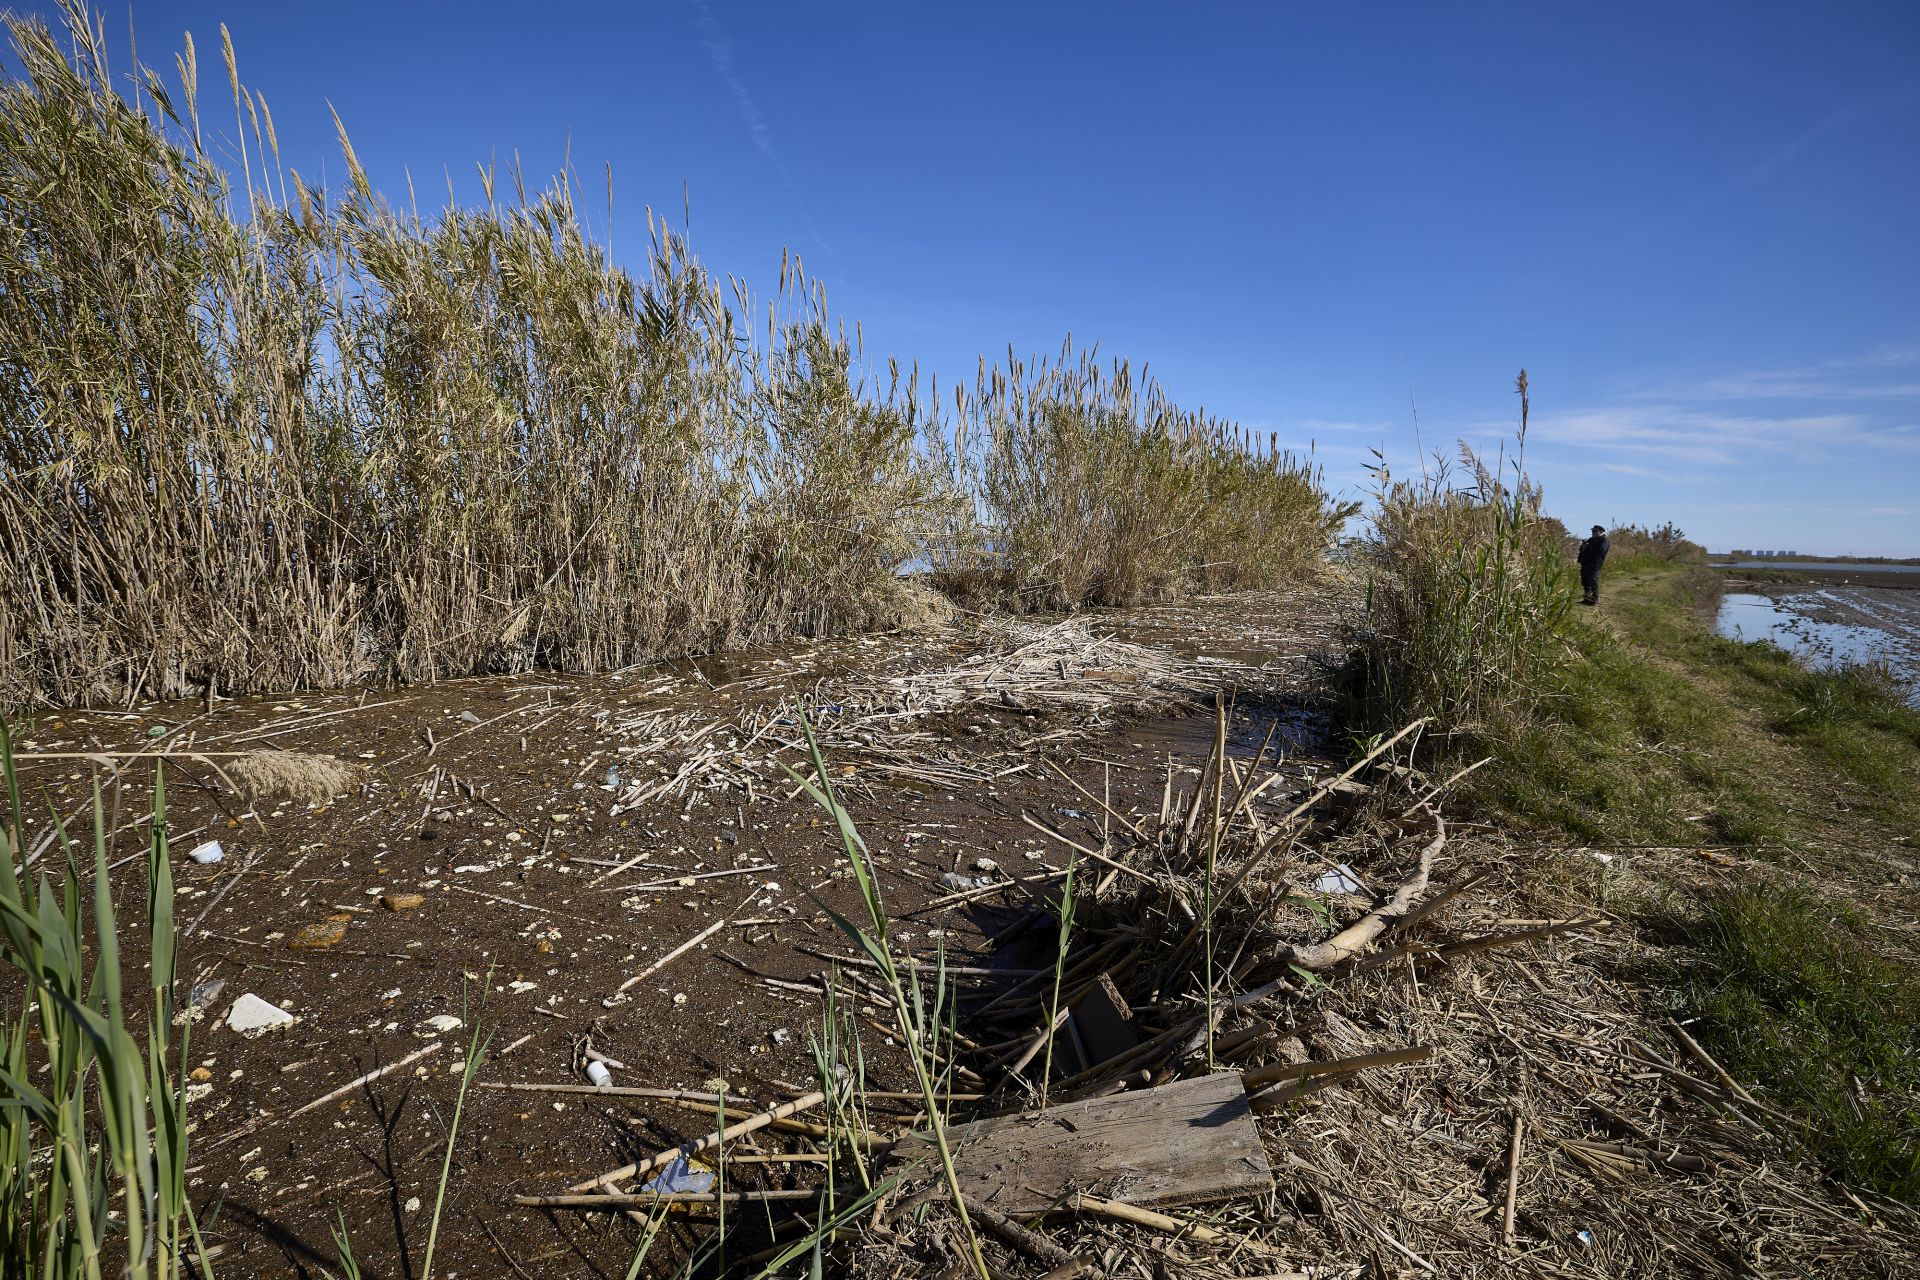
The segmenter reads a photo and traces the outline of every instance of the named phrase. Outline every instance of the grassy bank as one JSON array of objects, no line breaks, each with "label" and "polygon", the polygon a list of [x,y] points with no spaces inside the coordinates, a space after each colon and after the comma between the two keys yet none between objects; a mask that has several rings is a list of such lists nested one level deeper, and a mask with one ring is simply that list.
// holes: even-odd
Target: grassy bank
[{"label": "grassy bank", "polygon": [[0,706],[342,685],[550,667],[583,672],[807,634],[890,626],[925,612],[929,601],[903,574],[918,566],[996,606],[1061,608],[1288,580],[1317,559],[1344,517],[1310,461],[1179,403],[1128,365],[1066,350],[1058,361],[982,364],[974,387],[948,397],[909,364],[873,360],[817,282],[785,254],[770,299],[701,262],[684,232],[649,210],[617,260],[585,214],[601,200],[570,171],[530,190],[526,174],[484,170],[485,203],[431,212],[373,190],[341,123],[343,183],[326,190],[282,164],[269,103],[244,83],[230,42],[206,72],[190,42],[172,74],[111,64],[97,29],[73,6],[64,32],[9,18],[15,53],[0,77]]},{"label": "grassy bank", "polygon": [[1920,1198],[1920,988],[1911,888],[1920,840],[1920,716],[1874,671],[1812,672],[1769,644],[1724,640],[1710,628],[1718,581],[1707,571],[1650,557],[1609,565],[1604,605],[1570,624],[1568,661],[1547,674],[1540,717],[1492,747],[1497,763],[1474,776],[1475,798],[1485,811],[1552,844],[1576,843],[1612,856],[1630,888],[1614,903],[1666,944],[1658,971],[1641,975],[1734,1075],[1798,1120],[1802,1140],[1834,1176],[1852,1185],[1912,1201]]}]

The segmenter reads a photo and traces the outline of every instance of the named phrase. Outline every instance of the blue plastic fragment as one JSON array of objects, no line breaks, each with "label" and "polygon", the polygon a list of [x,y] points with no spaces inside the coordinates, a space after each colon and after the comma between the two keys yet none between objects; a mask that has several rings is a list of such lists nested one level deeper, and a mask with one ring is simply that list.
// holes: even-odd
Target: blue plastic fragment
[{"label": "blue plastic fragment", "polygon": [[693,1170],[687,1154],[681,1153],[661,1172],[642,1186],[642,1192],[663,1193],[705,1193],[714,1186],[715,1176],[712,1172]]}]

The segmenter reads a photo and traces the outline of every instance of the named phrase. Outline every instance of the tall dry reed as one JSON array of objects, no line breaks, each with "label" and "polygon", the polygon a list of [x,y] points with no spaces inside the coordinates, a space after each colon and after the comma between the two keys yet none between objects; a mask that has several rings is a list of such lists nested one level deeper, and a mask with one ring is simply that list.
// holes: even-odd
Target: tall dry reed
[{"label": "tall dry reed", "polygon": [[1417,480],[1396,480],[1379,467],[1366,617],[1357,634],[1354,687],[1359,721],[1383,728],[1430,716],[1440,733],[1500,737],[1536,709],[1552,673],[1568,654],[1562,634],[1574,597],[1557,525],[1540,514],[1541,490],[1524,471],[1529,389],[1523,370],[1516,383],[1522,406],[1516,456],[1486,463],[1463,444],[1457,466],[1444,461]]},{"label": "tall dry reed", "polygon": [[1104,366],[1094,351],[1076,352],[1069,339],[1057,360],[1021,361],[1010,354],[1005,367],[980,367],[973,394],[960,397],[959,459],[977,503],[981,528],[955,540],[939,562],[942,581],[989,588],[1002,598],[1032,608],[1064,609],[1089,604],[1127,604],[1188,591],[1272,586],[1296,576],[1324,554],[1329,540],[1356,508],[1329,502],[1316,466],[1232,424],[1177,406],[1152,379],[1138,380],[1125,360]]},{"label": "tall dry reed", "polygon": [[99,26],[69,0],[64,34],[10,18],[17,59],[0,89],[0,701],[61,703],[428,678],[545,666],[584,671],[785,637],[898,623],[917,608],[909,571],[932,566],[984,576],[1024,602],[1069,605],[1282,579],[1315,553],[1336,520],[1310,467],[1132,383],[1124,365],[1105,378],[1090,359],[988,379],[947,418],[915,372],[878,377],[797,260],[785,262],[771,300],[707,270],[680,234],[648,212],[648,240],[629,270],[588,232],[573,174],[530,193],[523,174],[484,172],[485,202],[424,217],[375,193],[342,127],[346,181],[325,192],[283,166],[267,101],[243,85],[224,30],[218,93],[203,95],[198,52],[189,40],[169,77],[139,65],[116,79]]}]

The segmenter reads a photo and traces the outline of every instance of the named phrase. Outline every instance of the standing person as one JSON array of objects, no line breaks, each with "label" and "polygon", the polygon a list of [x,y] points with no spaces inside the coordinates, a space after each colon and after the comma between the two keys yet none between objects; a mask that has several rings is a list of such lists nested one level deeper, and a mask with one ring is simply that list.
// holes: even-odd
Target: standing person
[{"label": "standing person", "polygon": [[1596,525],[1592,527],[1591,536],[1579,547],[1578,560],[1583,591],[1582,605],[1593,606],[1598,604],[1600,572],[1608,553],[1610,544],[1604,526]]}]

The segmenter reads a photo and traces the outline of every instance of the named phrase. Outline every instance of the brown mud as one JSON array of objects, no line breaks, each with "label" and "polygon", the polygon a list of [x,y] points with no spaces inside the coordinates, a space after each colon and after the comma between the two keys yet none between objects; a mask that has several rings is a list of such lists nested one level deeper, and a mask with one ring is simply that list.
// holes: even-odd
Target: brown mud
[{"label": "brown mud", "polygon": [[[1828,1185],[1794,1143],[1790,1116],[1730,1106],[1649,983],[1685,945],[1608,908],[1664,884],[1738,876],[1738,859],[1695,850],[1545,847],[1454,816],[1432,891],[1380,953],[1323,976],[1283,964],[1409,875],[1408,815],[1446,789],[1416,771],[1390,767],[1347,793],[1329,785],[1350,756],[1320,701],[1350,590],[1335,581],[1285,595],[1240,596],[1049,623],[969,622],[935,633],[862,637],[583,679],[483,678],[418,689],[45,714],[31,727],[21,777],[36,810],[84,819],[92,779],[103,778],[127,942],[138,936],[150,758],[46,759],[44,752],[166,751],[183,988],[225,982],[193,1030],[190,1187],[219,1275],[339,1275],[332,1225],[351,1238],[364,1276],[418,1280],[469,1034],[484,1030],[484,1056],[459,1129],[434,1267],[436,1277],[625,1277],[640,1231],[622,1216],[523,1206],[715,1129],[714,1107],[589,1092],[583,1048],[613,1059],[613,1085],[725,1093],[727,1122],[814,1089],[824,990],[858,985],[861,960],[829,915],[862,912],[834,831],[781,766],[805,767],[797,707],[810,707],[836,789],[870,844],[898,956],[952,973],[961,1031],[996,1026],[990,1050],[1025,1042],[1057,945],[1050,904],[1012,881],[1064,868],[1071,841],[1151,872],[1102,895],[1075,957],[1123,942],[1145,959],[1124,981],[1145,1027],[1180,1026],[1195,1005],[1151,999],[1198,865],[1184,838],[1127,840],[1117,824],[1173,833],[1216,742],[1216,695],[1229,705],[1225,750],[1259,786],[1247,825],[1304,838],[1250,881],[1242,921],[1286,992],[1220,1026],[1221,1066],[1246,1073],[1273,1188],[1183,1212],[1173,1229],[1049,1218],[1046,1235],[1111,1275],[1474,1276],[1909,1275],[1920,1261],[1920,1228],[1909,1211]],[[752,1254],[806,1226],[784,1201],[730,1208],[722,1234],[710,1210],[671,1214],[642,1274],[757,1274]],[[909,1197],[826,1264],[849,1275],[947,1274],[959,1255],[951,1236],[917,1231]],[[298,789],[300,752],[335,755],[363,773],[325,803],[238,797],[260,786],[236,752],[282,748],[280,791]],[[727,1186],[799,1195],[819,1174],[759,1135],[731,1147]],[[860,1024],[866,1088],[904,1098],[914,1083],[883,1022],[843,994],[836,1025]],[[299,1021],[251,1041],[224,1025],[243,992],[287,1008]],[[873,1129],[905,1123],[913,1105],[872,1093]],[[27,828],[42,868],[59,859],[44,815]],[[1048,1269],[994,1243],[996,1275]],[[1349,804],[1293,824],[1295,806],[1331,793]],[[1005,1057],[961,1056],[1005,1086]],[[197,866],[187,852],[213,837],[223,860]],[[1085,1065],[1070,1038],[1057,1079]]]},{"label": "brown mud", "polygon": [[[424,688],[44,713],[19,741],[29,849],[43,870],[59,862],[48,813],[85,821],[93,779],[102,779],[125,932],[137,934],[152,761],[35,759],[36,753],[166,750],[183,987],[225,982],[191,1033],[192,1196],[226,1274],[311,1276],[336,1265],[328,1224],[342,1220],[366,1276],[411,1276],[423,1249],[468,1033],[476,1025],[488,1035],[481,1083],[582,1083],[582,1039],[619,1063],[614,1084],[726,1090],[764,1102],[814,1078],[807,1033],[820,1021],[820,998],[768,983],[808,984],[850,949],[826,914],[860,907],[830,826],[774,765],[803,763],[799,752],[741,745],[742,725],[770,723],[792,743],[791,701],[809,693],[831,740],[837,686],[965,667],[995,637],[967,627],[930,636],[868,637],[580,679],[537,675],[456,681]],[[1212,749],[1213,686],[1235,699],[1229,749],[1250,758],[1272,731],[1304,785],[1325,772],[1312,657],[1334,643],[1337,599],[1330,587],[1094,616],[1087,635],[1116,634],[1184,659],[1179,687],[1153,695],[1158,670],[1141,673],[1138,701],[1015,696],[920,716],[904,750],[867,725],[830,756],[834,780],[875,854],[898,948],[924,962],[1021,970],[1051,964],[1052,932],[1025,944],[1014,930],[1031,913],[1018,892],[922,914],[954,885],[1064,867],[1066,847],[1024,820],[1031,814],[1075,841],[1100,843],[1099,795],[1122,813],[1160,804],[1170,767],[1179,786]],[[436,1275],[502,1275],[512,1264],[553,1275],[624,1275],[633,1240],[624,1225],[513,1209],[511,1196],[551,1192],[678,1141],[711,1119],[669,1106],[614,1105],[592,1096],[475,1089],[467,1100],[436,1260]],[[333,755],[362,771],[349,792],[322,805],[236,797],[216,770],[228,753],[264,748]],[[717,721],[735,748],[676,790],[636,801],[687,766],[681,721]],[[249,1041],[225,1026],[229,1005],[248,991],[296,1015],[293,1026]],[[432,1044],[426,1057],[302,1115],[299,1107]],[[732,922],[624,994],[627,979],[723,918]],[[199,866],[187,852],[217,838],[222,861]],[[1274,788],[1260,803],[1281,807],[1300,792]],[[1091,683],[1119,683],[1127,672],[1093,669]],[[462,1018],[465,1028],[435,1033],[433,1019]],[[337,942],[299,947],[303,929]]]}]

